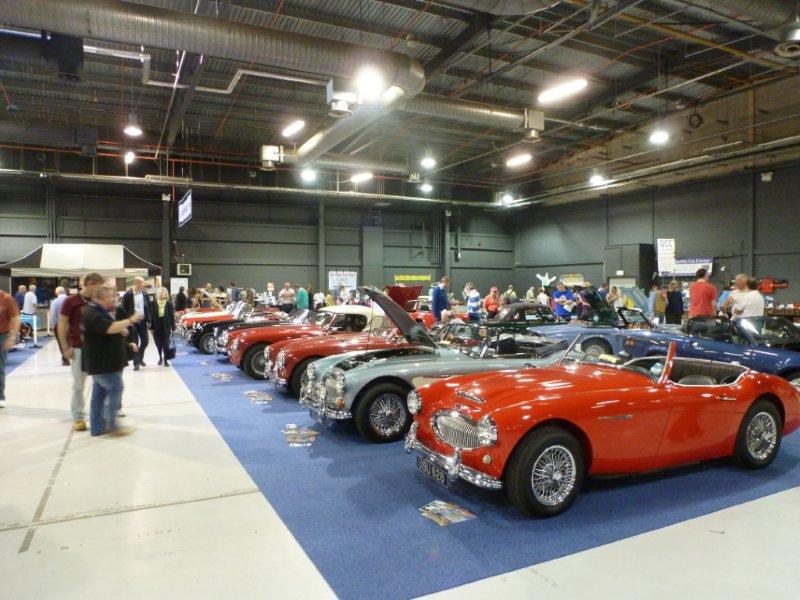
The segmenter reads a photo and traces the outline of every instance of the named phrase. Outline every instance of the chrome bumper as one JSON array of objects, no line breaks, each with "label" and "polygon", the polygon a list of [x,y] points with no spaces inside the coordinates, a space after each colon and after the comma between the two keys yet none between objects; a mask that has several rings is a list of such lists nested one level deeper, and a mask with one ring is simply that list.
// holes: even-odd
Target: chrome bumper
[{"label": "chrome bumper", "polygon": [[456,448],[454,456],[448,457],[430,449],[417,440],[416,435],[418,423],[414,422],[411,427],[404,441],[404,446],[407,453],[414,452],[445,470],[450,481],[454,481],[459,478],[472,484],[485,489],[499,490],[503,488],[502,480],[462,464],[460,451]]},{"label": "chrome bumper", "polygon": [[311,386],[305,386],[302,388],[299,400],[299,404],[308,408],[311,416],[324,425],[328,421],[341,421],[353,419],[351,411],[337,410],[326,406],[324,400],[324,388],[321,383]]}]

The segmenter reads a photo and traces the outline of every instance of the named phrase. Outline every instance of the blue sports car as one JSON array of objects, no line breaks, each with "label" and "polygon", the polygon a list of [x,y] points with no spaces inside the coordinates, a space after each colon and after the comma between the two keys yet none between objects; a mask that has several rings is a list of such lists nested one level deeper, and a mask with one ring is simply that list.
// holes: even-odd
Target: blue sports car
[{"label": "blue sports car", "polygon": [[[800,329],[785,317],[768,316],[743,318],[732,320],[722,317],[707,317],[691,319],[681,330],[669,330],[665,328],[620,332],[619,337],[623,338],[622,349],[635,358],[667,353],[670,342],[675,341],[678,345],[677,352],[679,356],[737,363],[757,371],[781,376],[800,388]],[[614,351],[618,352],[620,344],[616,341]]]},{"label": "blue sports car", "polygon": [[549,324],[545,323],[529,327],[529,331],[539,333],[553,339],[561,339],[571,343],[576,337],[581,336],[580,346],[581,350],[593,355],[608,354],[617,354],[625,350],[625,339],[623,334],[629,331],[642,329],[648,331],[656,327],[640,309],[619,308],[616,313],[610,308],[601,312],[600,317],[587,321],[574,320],[569,322]]}]

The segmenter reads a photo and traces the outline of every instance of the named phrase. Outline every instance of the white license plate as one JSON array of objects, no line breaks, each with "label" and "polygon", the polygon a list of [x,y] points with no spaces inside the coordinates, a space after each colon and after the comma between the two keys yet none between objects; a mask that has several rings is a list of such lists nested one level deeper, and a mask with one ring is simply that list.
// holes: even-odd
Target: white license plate
[{"label": "white license plate", "polygon": [[449,481],[445,470],[434,463],[418,455],[417,460],[417,467],[422,473],[446,487],[449,487]]}]

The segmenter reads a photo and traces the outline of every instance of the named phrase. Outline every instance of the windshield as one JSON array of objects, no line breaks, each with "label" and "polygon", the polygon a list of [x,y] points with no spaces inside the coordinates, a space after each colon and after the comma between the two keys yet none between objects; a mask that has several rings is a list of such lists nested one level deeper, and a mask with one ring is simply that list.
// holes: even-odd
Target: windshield
[{"label": "windshield", "polygon": [[653,325],[644,313],[638,309],[630,309],[624,308],[619,310],[619,313],[627,329],[644,329],[653,328]]},{"label": "windshield", "polygon": [[779,345],[794,342],[800,342],[800,329],[784,317],[750,317],[738,319],[737,323],[740,328],[750,334],[757,344],[770,345]]},{"label": "windshield", "polygon": [[304,324],[312,321],[317,315],[313,311],[306,309],[295,309],[287,316],[282,319],[293,324]]},{"label": "windshield", "polygon": [[638,373],[648,376],[654,381],[658,381],[663,373],[665,362],[665,356],[649,357],[625,362],[617,356],[606,354],[598,354],[586,352],[577,349],[578,345],[576,343],[561,359],[560,364],[571,363],[595,365],[602,365],[619,369]]},{"label": "windshield", "polygon": [[455,344],[460,346],[465,345],[478,345],[486,333],[486,328],[472,325],[464,322],[459,319],[454,319],[447,323],[437,331],[434,337],[434,341],[438,344],[448,345]]},{"label": "windshield", "polygon": [[566,344],[560,340],[553,340],[535,333],[523,332],[508,330],[502,330],[497,332],[493,332],[486,336],[482,344],[474,346],[465,346],[461,348],[462,352],[472,357],[484,359],[497,358],[530,358],[546,356],[555,351],[563,350]]},{"label": "windshield", "polygon": [[498,321],[523,322],[527,322],[533,325],[544,323],[555,323],[557,319],[549,307],[539,306],[523,306],[507,305],[502,308],[495,319]]}]

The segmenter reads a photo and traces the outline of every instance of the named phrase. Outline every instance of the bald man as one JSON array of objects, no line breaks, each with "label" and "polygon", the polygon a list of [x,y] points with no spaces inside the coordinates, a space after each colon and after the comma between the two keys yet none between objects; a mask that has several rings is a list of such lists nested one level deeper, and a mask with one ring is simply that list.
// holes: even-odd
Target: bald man
[{"label": "bald man", "polygon": [[149,341],[148,329],[151,322],[150,307],[150,303],[144,290],[144,279],[141,277],[136,277],[132,286],[124,293],[122,301],[122,307],[126,317],[131,318],[134,314],[138,314],[142,318],[134,325],[135,331],[135,340],[138,350],[134,355],[133,359],[134,365],[134,371],[138,371],[142,367],[146,366],[143,360],[144,352]]}]

